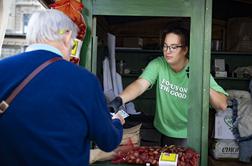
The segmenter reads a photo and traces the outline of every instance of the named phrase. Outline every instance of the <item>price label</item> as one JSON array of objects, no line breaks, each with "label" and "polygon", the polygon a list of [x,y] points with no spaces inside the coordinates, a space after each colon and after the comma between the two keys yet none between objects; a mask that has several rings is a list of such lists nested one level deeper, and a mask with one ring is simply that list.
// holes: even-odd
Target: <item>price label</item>
[{"label": "price label", "polygon": [[161,153],[161,160],[164,161],[168,161],[175,162],[176,160],[176,155],[178,154],[170,153]]},{"label": "price label", "polygon": [[177,166],[178,159],[178,155],[174,153],[161,153],[159,160],[159,166]]}]

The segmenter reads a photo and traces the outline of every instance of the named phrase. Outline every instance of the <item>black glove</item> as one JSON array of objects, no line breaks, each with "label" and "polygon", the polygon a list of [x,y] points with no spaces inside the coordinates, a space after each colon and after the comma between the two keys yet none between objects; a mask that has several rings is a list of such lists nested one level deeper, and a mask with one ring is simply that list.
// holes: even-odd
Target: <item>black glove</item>
[{"label": "black glove", "polygon": [[123,105],[123,102],[121,97],[118,96],[115,98],[110,102],[109,101],[108,107],[110,112],[114,113],[118,112],[119,108]]}]

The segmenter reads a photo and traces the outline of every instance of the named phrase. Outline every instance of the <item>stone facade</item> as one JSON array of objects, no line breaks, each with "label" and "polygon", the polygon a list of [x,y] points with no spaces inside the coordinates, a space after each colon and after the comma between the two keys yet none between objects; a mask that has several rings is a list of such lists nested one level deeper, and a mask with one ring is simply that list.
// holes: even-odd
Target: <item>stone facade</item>
[{"label": "stone facade", "polygon": [[28,23],[28,21],[32,13],[39,10],[43,10],[44,8],[40,3],[38,0],[14,0],[12,5],[11,6],[11,10],[9,15],[8,22],[5,39],[4,40],[2,48],[2,51],[0,55],[0,59],[6,57],[17,54],[18,53],[23,52],[25,48],[27,45],[25,39],[26,28]]}]

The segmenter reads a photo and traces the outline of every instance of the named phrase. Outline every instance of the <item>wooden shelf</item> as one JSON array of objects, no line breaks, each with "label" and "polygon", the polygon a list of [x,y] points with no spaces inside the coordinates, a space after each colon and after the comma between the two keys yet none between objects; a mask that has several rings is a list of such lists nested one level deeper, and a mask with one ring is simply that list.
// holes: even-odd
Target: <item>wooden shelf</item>
[{"label": "wooden shelf", "polygon": [[220,51],[212,51],[211,54],[216,55],[225,55],[229,56],[240,55],[247,55],[252,56],[252,52],[234,52]]},{"label": "wooden shelf", "polygon": [[140,76],[140,72],[139,74],[123,74],[120,76],[125,77],[139,77]]},{"label": "wooden shelf", "polygon": [[230,77],[216,77],[213,79],[218,80],[229,80],[242,81],[248,81],[252,80],[252,78],[244,78]]},{"label": "wooden shelf", "polygon": [[208,159],[208,165],[211,166],[251,166],[252,163],[244,163],[239,161],[238,159],[236,160],[232,159],[234,160],[231,159],[227,160],[229,159],[225,160],[217,160],[215,159],[211,156],[209,156]]},{"label": "wooden shelf", "polygon": [[162,53],[161,50],[153,50],[149,49],[151,50],[147,49],[137,48],[121,47],[116,47],[116,52],[133,52],[148,53]]}]

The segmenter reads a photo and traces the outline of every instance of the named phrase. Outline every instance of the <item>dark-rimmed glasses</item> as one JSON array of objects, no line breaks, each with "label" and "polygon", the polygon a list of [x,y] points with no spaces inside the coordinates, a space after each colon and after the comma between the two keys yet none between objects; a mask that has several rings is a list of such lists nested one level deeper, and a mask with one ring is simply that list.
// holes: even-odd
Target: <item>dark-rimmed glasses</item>
[{"label": "dark-rimmed glasses", "polygon": [[163,46],[163,51],[165,51],[169,50],[170,52],[174,52],[179,48],[184,47],[184,45],[171,45],[169,46],[165,44]]}]

